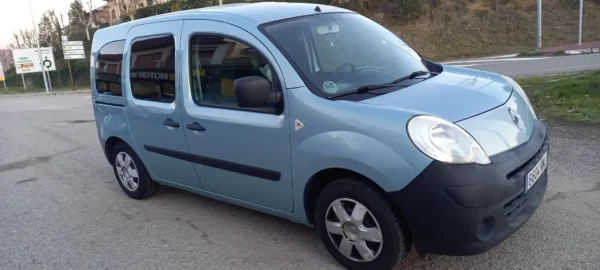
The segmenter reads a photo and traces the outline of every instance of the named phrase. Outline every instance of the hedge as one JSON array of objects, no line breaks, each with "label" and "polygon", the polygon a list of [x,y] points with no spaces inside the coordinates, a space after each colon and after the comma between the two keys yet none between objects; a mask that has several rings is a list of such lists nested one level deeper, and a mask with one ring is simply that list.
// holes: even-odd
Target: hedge
[{"label": "hedge", "polygon": [[[219,0],[211,1],[213,0],[171,0],[171,1],[161,4],[154,5],[143,8],[137,9],[135,13],[135,18],[138,19],[171,12],[190,9],[200,8],[217,5]],[[238,2],[243,2],[242,0]]]}]

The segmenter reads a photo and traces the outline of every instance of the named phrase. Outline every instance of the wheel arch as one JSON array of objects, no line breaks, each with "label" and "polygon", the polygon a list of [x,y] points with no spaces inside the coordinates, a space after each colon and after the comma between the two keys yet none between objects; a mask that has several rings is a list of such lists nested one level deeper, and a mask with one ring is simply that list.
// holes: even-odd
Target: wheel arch
[{"label": "wheel arch", "polygon": [[303,199],[306,216],[309,224],[314,224],[314,215],[316,208],[316,203],[321,192],[327,185],[342,178],[350,178],[353,180],[358,181],[375,189],[381,193],[384,198],[388,201],[393,208],[394,211],[400,220],[405,223],[406,220],[399,207],[394,204],[387,192],[373,180],[360,173],[353,170],[342,168],[326,168],[312,175],[305,186]]},{"label": "wheel arch", "polygon": [[131,148],[133,149],[126,141],[116,136],[110,136],[106,141],[104,145],[104,153],[110,165],[112,166],[114,165],[114,161],[112,157],[112,154],[115,147],[118,143],[123,143],[127,145]]}]

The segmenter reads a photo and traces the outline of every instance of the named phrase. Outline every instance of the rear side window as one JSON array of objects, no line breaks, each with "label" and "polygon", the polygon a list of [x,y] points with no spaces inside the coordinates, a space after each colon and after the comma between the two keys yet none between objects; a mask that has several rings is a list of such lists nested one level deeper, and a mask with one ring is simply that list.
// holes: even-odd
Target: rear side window
[{"label": "rear side window", "polygon": [[97,92],[103,94],[117,96],[122,96],[121,81],[121,70],[123,53],[125,41],[123,39],[105,44],[100,50],[97,58],[96,67],[95,83]]},{"label": "rear side window", "polygon": [[170,35],[149,37],[135,41],[131,46],[130,73],[131,89],[133,97],[140,100],[168,103],[172,103],[175,99],[175,44],[174,37]]}]

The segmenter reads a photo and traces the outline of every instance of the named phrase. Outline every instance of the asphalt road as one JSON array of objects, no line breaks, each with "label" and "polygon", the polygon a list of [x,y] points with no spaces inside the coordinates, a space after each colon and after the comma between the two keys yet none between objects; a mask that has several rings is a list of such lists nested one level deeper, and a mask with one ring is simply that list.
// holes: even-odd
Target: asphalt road
[{"label": "asphalt road", "polygon": [[[339,265],[328,255],[311,229],[288,221],[171,188],[161,188],[156,196],[144,201],[129,199],[120,189],[101,151],[95,128],[89,93],[57,96],[0,97],[0,269],[340,269]],[[482,255],[467,257],[429,256],[422,260],[412,253],[404,265],[405,269],[600,269],[600,148],[600,127],[568,125],[549,123],[552,147],[549,159],[550,184],[542,206],[520,230],[498,247]]]},{"label": "asphalt road", "polygon": [[519,58],[508,57],[492,58],[484,58],[457,60],[445,62],[447,64],[494,72],[513,77],[526,77],[555,74],[564,73],[570,73],[594,70],[600,70],[600,53],[594,54],[575,55],[567,56],[543,57]]}]

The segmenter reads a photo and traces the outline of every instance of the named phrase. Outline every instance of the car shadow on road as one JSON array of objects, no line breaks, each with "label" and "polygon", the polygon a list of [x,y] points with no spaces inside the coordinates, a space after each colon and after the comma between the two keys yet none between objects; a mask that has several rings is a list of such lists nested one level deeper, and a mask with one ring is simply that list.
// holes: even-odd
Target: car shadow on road
[{"label": "car shadow on road", "polygon": [[[278,243],[291,243],[290,249],[304,249],[297,253],[307,254],[314,260],[325,261],[330,265],[325,265],[325,269],[341,267],[326,251],[313,228],[281,218],[193,193],[167,186],[160,186],[159,191],[148,200],[158,204],[167,211],[177,215],[174,220],[184,224],[200,234],[209,244],[226,246],[231,243],[224,243],[225,239],[218,239],[225,234],[233,235],[239,231],[256,228],[250,235],[246,234],[244,241],[265,241],[265,245],[270,245],[267,241]],[[304,259],[289,257],[289,253],[280,250],[282,257],[288,256],[291,265],[302,266]],[[219,226],[208,226],[212,223],[223,224]]]}]

